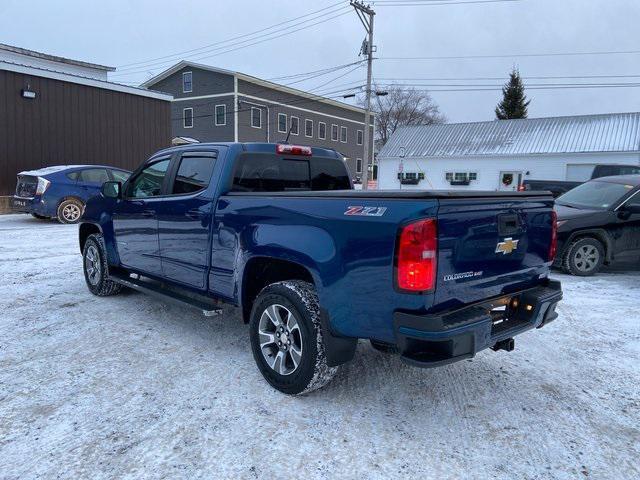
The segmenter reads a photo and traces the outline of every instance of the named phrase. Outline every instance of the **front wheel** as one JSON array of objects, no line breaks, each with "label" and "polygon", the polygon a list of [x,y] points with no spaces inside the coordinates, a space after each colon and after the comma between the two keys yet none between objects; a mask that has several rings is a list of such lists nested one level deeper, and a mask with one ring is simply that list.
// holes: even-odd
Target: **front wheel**
[{"label": "front wheel", "polygon": [[276,389],[286,394],[308,393],[325,385],[333,378],[339,367],[329,367],[327,363],[320,319],[318,298],[314,286],[307,282],[295,280],[274,283],[266,287],[261,291],[253,305],[250,322],[250,337],[254,359],[264,378]]},{"label": "front wheel", "polygon": [[563,259],[563,267],[566,272],[578,276],[589,276],[593,275],[599,271],[605,259],[605,250],[603,244],[595,238],[591,237],[584,237],[573,242],[567,249]]},{"label": "front wheel", "polygon": [[83,267],[85,279],[88,288],[94,295],[101,296],[109,296],[119,293],[121,289],[121,285],[109,280],[107,265],[106,249],[102,235],[98,234],[91,234],[86,241],[83,250]]}]

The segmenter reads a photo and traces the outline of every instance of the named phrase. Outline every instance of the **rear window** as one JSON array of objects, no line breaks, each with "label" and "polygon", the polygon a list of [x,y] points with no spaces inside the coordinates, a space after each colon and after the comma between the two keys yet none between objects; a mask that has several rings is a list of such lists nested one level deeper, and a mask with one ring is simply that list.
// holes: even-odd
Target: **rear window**
[{"label": "rear window", "polygon": [[307,191],[312,190],[336,190],[351,189],[345,164],[338,159],[320,158],[315,157],[307,158],[287,158],[269,154],[244,154],[238,158],[233,181],[232,191],[249,192]]}]

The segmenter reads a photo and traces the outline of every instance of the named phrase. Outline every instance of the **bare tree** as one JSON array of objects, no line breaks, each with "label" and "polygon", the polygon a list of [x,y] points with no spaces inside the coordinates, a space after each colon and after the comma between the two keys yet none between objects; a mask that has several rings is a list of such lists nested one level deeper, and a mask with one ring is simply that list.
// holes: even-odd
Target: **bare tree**
[{"label": "bare tree", "polygon": [[[438,106],[427,92],[399,86],[390,86],[384,89],[389,95],[382,96],[374,95],[372,108],[376,116],[376,144],[379,149],[385,144],[398,127],[410,125],[428,125],[446,122],[446,117],[440,113]],[[376,91],[382,89],[376,87]]]}]

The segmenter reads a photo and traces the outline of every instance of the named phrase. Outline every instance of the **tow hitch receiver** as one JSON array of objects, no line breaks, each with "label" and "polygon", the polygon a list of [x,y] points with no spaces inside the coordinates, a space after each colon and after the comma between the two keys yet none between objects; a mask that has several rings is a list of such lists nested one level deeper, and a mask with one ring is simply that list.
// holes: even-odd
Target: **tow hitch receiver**
[{"label": "tow hitch receiver", "polygon": [[514,338],[507,338],[509,339],[502,340],[498,342],[490,348],[494,351],[505,350],[505,351],[510,352],[514,350],[515,346],[515,342]]}]

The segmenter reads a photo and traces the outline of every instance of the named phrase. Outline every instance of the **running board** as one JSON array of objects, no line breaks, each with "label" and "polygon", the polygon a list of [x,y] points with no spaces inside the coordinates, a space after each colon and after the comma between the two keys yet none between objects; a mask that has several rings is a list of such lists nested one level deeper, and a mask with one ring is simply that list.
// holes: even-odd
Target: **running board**
[{"label": "running board", "polygon": [[189,295],[180,292],[175,289],[168,289],[158,282],[142,280],[140,276],[133,278],[120,273],[110,272],[109,279],[116,283],[170,302],[193,307],[200,310],[206,316],[214,316],[222,314],[223,310],[219,306],[217,302],[200,295],[194,296]]}]

